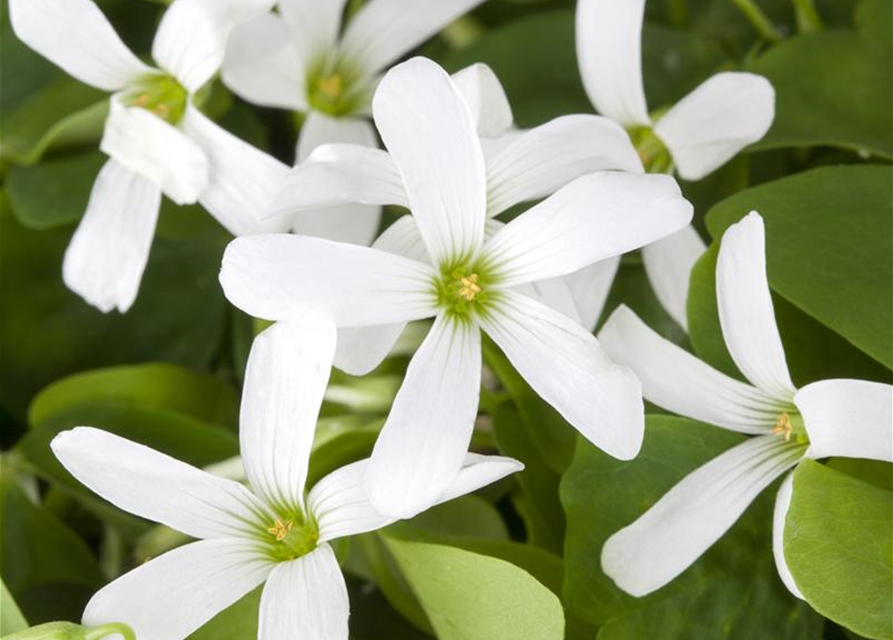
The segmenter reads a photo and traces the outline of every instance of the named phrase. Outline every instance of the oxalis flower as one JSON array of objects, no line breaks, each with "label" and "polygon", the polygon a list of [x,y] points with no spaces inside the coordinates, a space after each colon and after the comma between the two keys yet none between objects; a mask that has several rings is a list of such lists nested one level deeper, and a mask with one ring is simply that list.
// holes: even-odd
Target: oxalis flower
[{"label": "oxalis flower", "polygon": [[[893,386],[860,380],[824,380],[796,389],[791,380],[777,327],[766,274],[763,219],[754,211],[724,233],[717,266],[717,297],[721,326],[730,355],[750,384],[740,382],[714,369],[652,331],[624,306],[615,311],[599,334],[606,349],[615,360],[631,367],[641,379],[645,397],[665,409],[724,428],[754,436],[689,474],[635,522],[611,536],[602,548],[602,568],[623,590],[640,597],[665,585],[687,568],[733,525],[746,508],[766,487],[804,459],[836,456],[893,460]],[[784,560],[783,543],[785,518],[792,494],[792,475],[788,475],[777,493],[773,527],[774,555],[780,576],[792,593],[802,598]]]},{"label": "oxalis flower", "polygon": [[[241,455],[250,487],[207,473],[148,448],[100,430],[84,427],[61,433],[52,442],[53,451],[65,467],[82,483],[120,508],[200,539],[168,552],[130,571],[96,593],[86,607],[82,620],[88,627],[118,621],[130,626],[140,640],[181,640],[266,580],[260,603],[258,639],[267,640],[302,638],[348,639],[349,602],[346,587],[330,542],[338,538],[378,529],[393,521],[375,512],[363,488],[366,460],[347,465],[322,478],[305,497],[309,456],[318,413],[329,376],[336,335],[332,327],[309,329],[277,324],[256,337],[248,362],[240,418]],[[524,467],[513,459],[467,454],[459,475],[428,506],[463,495]]]},{"label": "oxalis flower", "polygon": [[617,458],[632,458],[639,449],[643,430],[643,409],[639,384],[632,372],[611,362],[587,329],[518,290],[525,285],[571,273],[602,258],[622,253],[674,231],[690,221],[691,209],[671,177],[605,172],[581,177],[484,240],[486,216],[486,170],[478,137],[469,109],[447,74],[432,61],[419,57],[393,68],[380,83],[372,105],[376,124],[400,174],[426,255],[410,258],[375,249],[298,236],[268,235],[237,239],[227,247],[220,277],[226,297],[254,317],[300,321],[319,316],[341,327],[379,326],[435,317],[434,324],[413,359],[373,453],[367,478],[369,493],[378,510],[398,517],[414,514],[452,482],[468,447],[477,410],[481,370],[481,329],[488,333],[532,386],[590,440]]},{"label": "oxalis flower", "polygon": [[[762,139],[774,119],[774,89],[766,78],[749,73],[725,72],[712,76],[674,105],[649,113],[642,79],[641,38],[645,0],[577,0],[576,39],[578,63],[585,90],[597,110],[627,128],[648,172],[676,173],[685,180],[700,180],[724,164],[747,146]],[[686,305],[690,270],[706,247],[693,227],[686,227],[678,233],[643,248],[643,260],[647,275],[661,304],[681,327],[687,328]]]},{"label": "oxalis flower", "polygon": [[[496,231],[502,224],[492,219],[519,203],[542,199],[578,177],[603,169],[643,173],[642,163],[623,128],[608,118],[591,115],[570,115],[557,118],[530,130],[515,129],[511,107],[499,79],[486,64],[473,64],[450,77],[470,109],[486,163],[487,221],[485,236]],[[336,144],[318,146],[304,163],[294,168],[271,203],[270,216],[294,216],[328,206],[350,203],[409,206],[408,196],[396,164],[386,151],[352,144]],[[544,302],[594,330],[620,259],[614,256],[561,278],[535,285]],[[340,330],[336,366],[351,373],[363,374],[377,366],[398,337],[403,324],[367,330]],[[386,230],[371,246],[407,256],[425,259],[424,244],[412,216],[404,216]]]},{"label": "oxalis flower", "polygon": [[[276,107],[306,114],[297,144],[296,159],[302,163],[314,148],[323,143],[344,142],[377,147],[378,141],[368,119],[371,97],[381,73],[391,64],[484,0],[374,0],[364,3],[341,31],[346,0],[278,0],[279,13],[260,16],[236,29],[229,43],[222,74],[223,81],[235,93],[247,101],[261,106]],[[325,211],[298,215],[294,219],[294,229],[299,233],[366,245],[372,242],[378,229],[381,210],[379,206],[344,204]]]},{"label": "oxalis flower", "polygon": [[162,193],[178,204],[200,203],[233,234],[287,229],[287,221],[272,219],[263,222],[245,213],[259,207],[287,168],[214,124],[196,108],[195,101],[201,98],[200,89],[213,77],[222,61],[226,39],[235,23],[270,8],[273,0],[176,0],[164,14],[151,50],[159,69],[145,65],[125,46],[101,11],[91,0],[10,0],[10,18],[15,33],[23,42],[81,82],[113,93],[100,149],[111,157],[98,174],[83,218],[64,256],[63,277],[67,286],[101,311],[127,311],[135,300],[151,246]]}]

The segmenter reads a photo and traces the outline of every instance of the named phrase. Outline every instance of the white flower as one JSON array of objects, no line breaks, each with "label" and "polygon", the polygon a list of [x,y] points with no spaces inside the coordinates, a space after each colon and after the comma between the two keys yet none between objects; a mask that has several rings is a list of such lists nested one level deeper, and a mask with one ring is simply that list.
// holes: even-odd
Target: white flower
[{"label": "white flower", "polygon": [[[641,37],[645,0],[578,0],[576,20],[576,43],[579,68],[585,89],[596,110],[628,128],[648,171],[677,173],[686,180],[699,180],[714,171],[748,145],[762,138],[774,119],[774,89],[765,78],[750,73],[726,72],[714,75],[669,109],[649,115],[642,78],[641,57]],[[688,226],[678,233],[644,248],[643,257],[646,273],[661,304],[681,327],[687,328],[686,305],[690,270],[706,248],[695,230]]]},{"label": "white flower", "polygon": [[[754,437],[724,453],[687,476],[636,521],[609,538],[602,551],[602,568],[623,590],[640,597],[668,583],[688,567],[729,529],[758,494],[802,459],[838,456],[893,460],[893,386],[871,382],[845,379],[817,381],[796,390],[791,380],[776,323],[766,275],[763,218],[753,212],[724,233],[717,266],[717,299],[724,340],[736,365],[751,384],[742,383],[714,369],[652,331],[624,306],[614,312],[599,334],[605,348],[615,360],[631,367],[641,379],[646,399],[673,412]],[[787,477],[777,495],[774,523],[774,554],[780,576],[795,595],[800,595],[786,565],[783,552],[784,521],[791,496],[791,476]]]},{"label": "white flower", "polygon": [[[343,142],[378,147],[378,141],[368,119],[371,97],[381,73],[391,64],[484,0],[371,0],[363,4],[342,31],[342,17],[346,0],[278,0],[279,13],[260,16],[235,30],[228,46],[222,73],[223,80],[231,90],[250,103],[306,113],[296,149],[297,163],[303,162],[316,147],[322,144]],[[299,233],[368,246],[376,236],[382,207],[345,203],[327,210],[301,213],[294,220],[294,230]]]},{"label": "white flower", "polygon": [[[260,604],[258,637],[262,640],[301,638],[347,639],[349,606],[346,586],[329,542],[338,538],[378,529],[393,521],[374,511],[363,489],[366,460],[344,466],[320,480],[305,497],[305,482],[316,421],[329,376],[336,335],[332,327],[312,329],[276,324],[256,338],[249,358],[241,410],[241,454],[250,487],[208,473],[148,448],[100,430],[84,427],[61,433],[52,442],[53,451],[65,467],[82,483],[120,508],[200,539],[155,558],[115,580],[95,594],[84,611],[83,624],[93,626],[114,621],[129,624],[140,640],[181,640],[266,580]],[[468,493],[524,467],[509,458],[466,454],[460,474],[428,506]]]},{"label": "white flower", "polygon": [[283,177],[288,168],[223,130],[200,113],[193,103],[196,92],[211,79],[222,61],[226,38],[236,22],[269,8],[273,0],[176,0],[164,14],[151,50],[159,69],[145,65],[124,45],[93,0],[10,0],[10,21],[19,39],[78,80],[113,93],[100,149],[112,158],[102,168],[91,192],[88,207],[65,255],[62,275],[68,287],[102,311],[127,310],[135,300],[152,241],[162,193],[181,205],[199,201],[234,235],[285,228],[280,218],[261,222],[245,213],[263,205],[268,194]]},{"label": "white flower", "polygon": [[[592,115],[572,115],[560,117],[526,132],[514,129],[511,109],[499,79],[487,65],[475,64],[451,76],[454,84],[469,108],[480,140],[486,167],[487,218],[485,237],[494,234],[503,224],[491,219],[519,203],[544,198],[580,176],[603,170],[619,170],[642,173],[642,165],[624,129],[609,119]],[[329,144],[318,146],[304,163],[294,168],[271,204],[271,216],[293,216],[322,207],[352,203],[410,206],[398,167],[386,151],[352,144]],[[587,327],[594,328],[609,288],[593,289],[611,281],[620,256],[607,259],[564,277],[534,284],[535,293],[545,302]],[[388,354],[406,323],[387,326],[340,330],[335,365],[356,376],[370,372]],[[413,218],[406,215],[393,224],[371,246],[423,261],[427,260],[424,245]]]},{"label": "white flower", "polygon": [[643,427],[643,410],[638,380],[626,369],[613,364],[587,329],[521,292],[518,287],[568,274],[601,259],[628,251],[676,230],[691,220],[691,209],[672,177],[606,172],[581,177],[497,231],[485,242],[486,176],[484,160],[469,109],[447,74],[432,61],[419,57],[392,68],[379,85],[373,105],[376,124],[400,174],[425,252],[410,258],[375,249],[298,236],[270,235],[236,239],[226,250],[220,280],[231,302],[256,317],[297,321],[318,315],[342,327],[379,326],[435,317],[435,323],[411,363],[373,454],[367,480],[372,500],[382,512],[402,517],[418,512],[452,481],[469,443],[478,406],[481,366],[480,329],[487,331],[536,391],[593,442],[616,457],[632,458],[639,449]]}]

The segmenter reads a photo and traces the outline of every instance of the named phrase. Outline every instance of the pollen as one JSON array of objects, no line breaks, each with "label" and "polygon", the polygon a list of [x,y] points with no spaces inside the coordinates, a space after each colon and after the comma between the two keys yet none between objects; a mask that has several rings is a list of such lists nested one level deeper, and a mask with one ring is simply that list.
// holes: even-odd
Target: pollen
[{"label": "pollen", "polygon": [[477,295],[481,293],[482,290],[478,283],[479,278],[477,274],[473,273],[468,276],[461,277],[460,280],[461,287],[457,294],[467,301],[473,301]]},{"label": "pollen", "polygon": [[786,442],[790,441],[793,427],[790,417],[787,412],[782,412],[778,417],[773,428],[772,433],[775,435],[783,435]]},{"label": "pollen", "polygon": [[328,77],[321,79],[318,84],[319,91],[331,99],[336,99],[340,97],[344,89],[344,83],[342,77],[337,73],[336,73]]},{"label": "pollen", "polygon": [[268,528],[267,531],[276,537],[277,542],[283,541],[291,530],[293,526],[293,521],[288,520],[284,523],[279,519],[277,519],[272,527]]}]

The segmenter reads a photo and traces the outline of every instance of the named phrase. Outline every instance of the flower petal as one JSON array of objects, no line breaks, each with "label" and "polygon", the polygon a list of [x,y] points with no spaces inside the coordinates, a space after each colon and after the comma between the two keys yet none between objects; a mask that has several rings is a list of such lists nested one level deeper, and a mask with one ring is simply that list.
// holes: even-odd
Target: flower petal
[{"label": "flower petal", "polygon": [[735,522],[760,492],[802,458],[803,448],[786,442],[781,438],[769,435],[752,438],[730,449],[686,476],[636,521],[611,536],[602,549],[601,562],[604,572],[613,579],[619,588],[637,597],[646,595],[664,586],[683,572],[716,542]]},{"label": "flower petal", "polygon": [[278,564],[271,573],[264,588],[260,603],[258,640],[295,640],[299,638],[318,640],[345,640],[348,636],[349,598],[345,582],[336,558],[330,546],[324,543],[312,552],[293,561]]},{"label": "flower petal", "polygon": [[641,34],[645,0],[579,0],[577,4],[576,21],[576,45],[578,62],[583,83],[590,100],[599,112],[625,126],[645,126],[650,124],[642,77],[641,50]]},{"label": "flower petal", "polygon": [[289,27],[280,15],[267,12],[240,24],[234,28],[227,43],[221,74],[223,83],[238,96],[250,103],[262,106],[299,111],[307,110],[305,67],[306,62],[302,57]]},{"label": "flower petal", "polygon": [[51,447],[57,458],[74,477],[97,494],[123,510],[170,527],[194,537],[203,538],[239,537],[254,532],[251,523],[261,524],[267,519],[265,508],[245,487],[236,482],[217,477],[149,448],[107,432],[89,427],[80,427],[61,433],[52,440]]},{"label": "flower petal", "polygon": [[770,82],[761,76],[748,73],[724,72],[710,78],[681,100],[654,125],[654,132],[664,143],[670,152],[679,175],[686,180],[700,180],[721,166],[747,146],[761,139],[769,129],[774,118],[775,92]]},{"label": "flower petal", "polygon": [[770,433],[779,414],[788,408],[756,388],[734,379],[716,370],[653,331],[628,308],[622,304],[611,315],[599,333],[602,345],[614,361],[631,368],[641,381],[645,398],[651,402],[674,413],[743,433],[758,434]]},{"label": "flower petal", "polygon": [[893,462],[893,389],[890,385],[860,380],[834,379],[812,383],[799,390],[794,398],[794,402],[802,414],[810,444],[808,456],[816,459],[833,456],[863,458]]},{"label": "flower petal", "polygon": [[242,457],[248,479],[254,492],[262,496],[282,514],[304,505],[304,488],[313,438],[319,413],[330,374],[335,347],[336,334],[333,326],[303,327],[278,322],[256,337],[252,346],[246,369],[240,417],[240,437]]},{"label": "flower petal", "polygon": [[16,36],[32,49],[80,81],[100,89],[112,92],[120,90],[144,75],[155,72],[152,68],[145,65],[127,48],[97,5],[90,0],[9,0],[9,18]]},{"label": "flower petal", "polygon": [[[391,69],[381,82],[373,100],[373,110],[379,131],[403,179],[410,207],[434,264],[439,264],[475,254],[483,242],[486,200],[485,166],[478,136],[467,105],[446,73],[435,63],[424,58],[416,58]],[[411,4],[433,9],[433,3],[420,0]],[[406,4],[400,2],[401,13],[406,13]],[[391,0],[375,0],[372,6]],[[453,4],[438,0],[438,4]]]},{"label": "flower petal", "polygon": [[536,282],[520,285],[514,289],[561,313],[576,323],[582,324],[576,303],[565,278],[556,277]]},{"label": "flower petal", "polygon": [[478,408],[481,367],[480,333],[476,325],[454,321],[441,315],[436,320],[427,337],[412,359],[389,416],[374,447],[367,476],[367,489],[374,506],[381,513],[392,517],[408,518],[432,506],[456,478],[468,448]]},{"label": "flower petal", "polygon": [[206,540],[192,543],[172,550],[139,566],[115,580],[94,595],[85,609],[82,622],[88,627],[117,622],[129,625],[140,640],[168,640],[184,638],[266,580],[274,565],[258,553],[256,543],[238,540]]},{"label": "flower petal", "polygon": [[191,94],[199,90],[219,69],[223,61],[227,40],[233,28],[245,20],[268,11],[275,4],[275,0],[175,0],[166,11],[157,30],[152,49],[152,55],[159,65],[174,76]]},{"label": "flower petal", "polygon": [[182,125],[183,131],[204,150],[210,165],[209,181],[207,187],[201,194],[199,200],[206,210],[234,235],[244,235],[267,232],[284,232],[291,227],[291,217],[286,215],[262,219],[260,214],[268,209],[271,196],[288,174],[289,168],[274,158],[231,134],[190,105],[187,109]]},{"label": "flower petal", "polygon": [[777,493],[773,517],[773,554],[779,575],[782,581],[792,594],[798,598],[805,599],[797,586],[787,565],[784,553],[784,533],[787,513],[791,502],[793,486],[793,474],[788,474],[781,484]]},{"label": "flower petal", "polygon": [[357,144],[336,144],[318,146],[303,163],[293,168],[276,192],[270,211],[274,214],[291,213],[350,203],[408,206],[405,190],[399,173],[389,154],[383,150]]},{"label": "flower petal", "polygon": [[497,76],[487,64],[475,63],[453,74],[451,78],[456,88],[463,97],[470,108],[477,131],[480,137],[497,138],[508,132],[513,123],[513,114],[506,94]]},{"label": "flower petal", "polygon": [[[341,370],[352,375],[365,375],[377,367],[392,350],[406,326],[405,321],[387,325],[339,329],[337,348],[335,358],[335,366]],[[373,248],[422,262],[427,262],[427,255],[417,227],[412,216],[406,214],[393,223],[373,244]]]},{"label": "flower petal", "polygon": [[154,184],[125,168],[113,159],[105,163],[94,184],[86,211],[66,251],[63,266],[63,279],[67,287],[105,313],[115,308],[124,313],[130,308],[136,298],[152,242],[160,205],[161,193]]},{"label": "flower petal", "polygon": [[527,297],[512,291],[500,291],[498,299],[480,320],[482,327],[499,346],[517,370],[540,396],[550,404],[575,428],[590,441],[610,455],[624,460],[634,458],[641,446],[644,429],[644,409],[640,384],[633,373],[625,367],[614,364],[591,333],[563,315]]},{"label": "flower petal", "polygon": [[691,270],[706,249],[706,245],[691,224],[675,233],[642,248],[642,253],[645,270],[653,291],[663,307],[678,325],[687,331],[687,300]]},{"label": "flower petal", "polygon": [[484,248],[484,258],[505,287],[571,273],[591,264],[643,246],[680,229],[692,219],[692,205],[683,198],[675,181],[669,176],[651,174],[647,175],[613,172],[601,172],[580,177],[544,201],[517,217],[496,233]]},{"label": "flower petal", "polygon": [[509,475],[524,470],[524,464],[512,458],[490,455],[482,455],[469,452],[465,456],[461,470],[454,481],[438,499],[438,504],[472,493]]},{"label": "flower petal", "polygon": [[342,15],[347,0],[327,0],[323,2],[316,0],[278,0],[278,7],[290,29],[293,40],[301,50],[303,61],[313,61],[330,54],[335,50],[342,21]]},{"label": "flower petal", "polygon": [[787,367],[784,350],[777,327],[766,273],[765,233],[762,219],[756,212],[752,212],[727,229],[721,241],[716,272],[716,288],[719,316],[725,342],[734,361],[746,378],[765,393],[788,403],[794,396],[795,390]]},{"label": "flower petal", "polygon": [[309,319],[331,320],[339,327],[370,326],[427,318],[436,314],[436,302],[432,282],[435,275],[430,266],[379,250],[309,237],[274,234],[240,237],[229,244],[224,255],[220,280],[227,298],[242,310],[256,317],[273,320],[305,321]]},{"label": "flower petal", "polygon": [[594,331],[600,318],[615,278],[620,262],[620,257],[616,256],[596,262],[564,277],[573,296],[582,325],[591,331]]},{"label": "flower petal", "polygon": [[488,214],[494,216],[521,202],[539,199],[550,195],[568,183],[581,176],[598,171],[617,170],[642,173],[641,162],[624,129],[607,118],[591,115],[570,115],[557,118],[526,132],[487,162]]},{"label": "flower petal", "polygon": [[106,122],[100,149],[130,170],[143,176],[154,183],[172,200],[178,204],[194,204],[209,182],[209,162],[202,149],[181,131],[145,109],[138,107],[127,107],[121,101],[119,96],[113,96],[109,116]]},{"label": "flower petal", "polygon": [[484,0],[414,0],[410,3],[400,0],[372,0],[364,4],[348,25],[342,39],[342,50],[345,57],[373,73],[385,68],[441,30],[453,21],[480,4]]}]

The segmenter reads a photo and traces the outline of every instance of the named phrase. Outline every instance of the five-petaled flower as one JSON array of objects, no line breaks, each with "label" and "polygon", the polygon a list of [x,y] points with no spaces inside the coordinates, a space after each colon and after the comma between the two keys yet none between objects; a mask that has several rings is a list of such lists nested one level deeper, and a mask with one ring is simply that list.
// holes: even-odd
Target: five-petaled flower
[{"label": "five-petaled flower", "polygon": [[[754,435],[688,475],[636,521],[610,537],[602,549],[602,568],[624,590],[639,597],[658,589],[679,575],[728,530],[758,494],[803,459],[839,456],[893,461],[893,386],[861,380],[841,379],[817,381],[798,389],[792,383],[775,318],[766,272],[765,233],[762,218],[754,211],[724,232],[716,272],[719,317],[728,351],[750,385],[723,374],[656,334],[625,306],[615,311],[599,334],[605,348],[615,360],[631,367],[640,377],[646,399],[665,409],[733,431]],[[774,556],[780,576],[794,595],[801,595],[785,563],[783,546],[785,519],[792,493],[792,475],[788,475],[778,491],[773,527]]]},{"label": "five-petaled flower", "polygon": [[[371,97],[382,71],[458,17],[480,4],[481,0],[374,0],[364,3],[341,31],[346,0],[278,0],[279,13],[262,15],[238,27],[229,42],[222,72],[222,80],[235,93],[247,101],[258,105],[282,108],[306,114],[297,143],[296,160],[301,163],[320,144],[342,142],[377,147],[378,142],[368,118]],[[300,214],[293,219],[294,230],[302,234],[367,245],[374,239],[379,226],[381,207],[355,204],[344,204],[324,210]]]},{"label": "five-petaled flower", "polygon": [[[766,78],[749,73],[723,72],[712,76],[674,105],[649,114],[642,77],[641,52],[641,34],[646,0],[578,0],[576,20],[576,43],[579,68],[586,91],[596,110],[628,128],[647,171],[676,173],[685,180],[700,180],[721,166],[743,149],[764,137],[774,118],[774,89]],[[675,234],[643,248],[643,260],[648,278],[661,304],[681,327],[687,328],[686,305],[690,270],[706,248],[693,227],[686,227]]]},{"label": "five-petaled flower", "polygon": [[[380,83],[373,102],[374,119],[401,177],[424,251],[410,258],[375,249],[298,236],[268,235],[237,239],[226,249],[220,279],[227,297],[240,308],[258,318],[301,321],[319,317],[343,327],[371,327],[436,317],[433,326],[413,359],[372,455],[367,481],[371,499],[382,512],[403,518],[419,511],[452,482],[467,449],[477,411],[481,372],[481,329],[495,341],[534,389],[590,440],[615,457],[629,459],[639,451],[644,425],[640,385],[632,372],[611,362],[589,330],[524,293],[528,284],[562,276],[601,259],[628,251],[678,230],[691,220],[692,209],[670,176],[603,172],[580,177],[485,239],[487,187],[484,158],[470,111],[448,75],[432,61],[417,57],[392,69]],[[471,279],[479,289],[472,299],[463,293]]]},{"label": "five-petaled flower", "polygon": [[[260,603],[258,639],[307,638],[347,639],[349,606],[346,586],[330,542],[338,538],[375,530],[394,521],[375,512],[366,494],[363,481],[368,460],[351,463],[322,478],[305,497],[304,490],[316,421],[330,372],[336,334],[332,327],[300,328],[279,323],[257,337],[250,354],[242,400],[240,434],[242,459],[250,487],[203,471],[148,448],[100,430],[83,426],[60,434],[52,442],[53,451],[65,467],[85,485],[120,508],[200,539],[155,558],[118,578],[93,596],[82,617],[89,627],[116,621],[130,625],[140,640],[181,640],[266,580]],[[509,458],[465,454],[461,472],[427,507],[463,495],[523,468],[521,464]]]},{"label": "five-petaled flower", "polygon": [[81,82],[113,93],[100,149],[111,157],[98,174],[83,218],[64,256],[63,277],[67,286],[101,311],[127,311],[135,301],[153,237],[162,193],[180,205],[198,201],[234,235],[286,229],[289,221],[279,218],[262,221],[252,212],[265,205],[265,200],[288,168],[220,128],[199,111],[194,100],[222,63],[226,39],[236,23],[269,8],[274,0],[175,0],[164,15],[153,42],[152,55],[160,68],[146,66],[125,46],[93,0],[10,0],[10,21],[18,38]]}]

